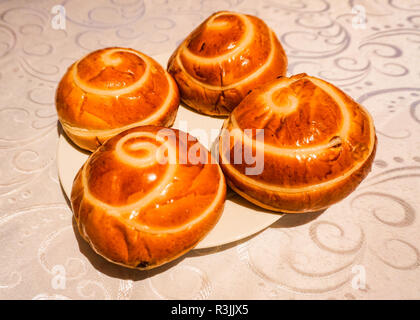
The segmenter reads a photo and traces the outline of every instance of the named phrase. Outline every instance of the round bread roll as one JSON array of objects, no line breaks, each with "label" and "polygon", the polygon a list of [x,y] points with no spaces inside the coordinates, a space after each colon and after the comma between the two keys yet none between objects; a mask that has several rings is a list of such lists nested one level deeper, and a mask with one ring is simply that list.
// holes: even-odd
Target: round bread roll
[{"label": "round bread roll", "polygon": [[68,70],[59,83],[56,94],[56,106],[59,120],[64,130],[70,139],[81,148],[93,151],[107,139],[127,129],[142,125],[152,125],[171,126],[175,119],[179,104],[179,91],[173,79],[156,61],[144,54],[132,49],[115,47],[94,51],[72,65]]},{"label": "round bread roll", "polygon": [[330,83],[304,74],[300,74],[289,78],[282,77],[251,92],[231,114],[224,124],[219,141],[219,159],[228,183],[237,193],[260,207],[271,210],[289,213],[298,213],[322,210],[339,201],[351,193],[370,171],[376,148],[376,135],[373,121],[367,110]]},{"label": "round bread roll", "polygon": [[162,127],[144,126],[127,130],[108,140],[92,154],[79,171],[74,181],[71,196],[72,209],[81,235],[97,253],[110,261],[130,268],[147,269],[153,268],[173,260],[193,248],[215,225],[222,213],[226,194],[226,183],[221,169],[208,151],[193,137],[181,131]]},{"label": "round bread roll", "polygon": [[72,209],[81,235],[92,247],[98,253],[111,262],[132,268],[145,269],[153,268],[173,260],[193,248],[216,224],[223,210],[226,192],[225,179],[219,166],[208,151],[193,137],[175,129],[152,126],[144,126],[127,130],[108,140],[91,155],[79,171],[74,182],[71,195]]},{"label": "round bread roll", "polygon": [[273,31],[260,19],[254,16],[224,11],[213,14],[192,32],[181,44],[172,55],[168,63],[168,70],[173,76],[179,87],[182,101],[193,109],[208,115],[227,115],[234,109],[250,90],[279,76],[285,76],[287,68],[287,57],[281,45]]}]

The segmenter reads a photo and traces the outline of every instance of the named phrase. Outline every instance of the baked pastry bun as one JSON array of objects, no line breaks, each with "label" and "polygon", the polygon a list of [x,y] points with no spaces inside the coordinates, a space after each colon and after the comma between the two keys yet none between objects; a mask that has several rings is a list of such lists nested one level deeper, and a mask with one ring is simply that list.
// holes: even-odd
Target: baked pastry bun
[{"label": "baked pastry bun", "polygon": [[129,128],[142,125],[152,125],[171,126],[175,119],[179,104],[179,91],[173,79],[155,60],[144,54],[132,49],[115,47],[94,51],[72,65],[68,70],[59,83],[56,94],[56,106],[59,120],[64,130],[70,139],[81,148],[93,151],[107,139]]},{"label": "baked pastry bun", "polygon": [[219,141],[219,160],[228,183],[236,192],[248,200],[266,209],[290,213],[296,213],[322,210],[339,201],[351,193],[369,172],[376,150],[376,135],[373,121],[367,110],[330,83],[304,74],[300,74],[289,78],[282,77],[251,92],[238,106],[225,121]]},{"label": "baked pastry bun", "polygon": [[281,45],[273,31],[260,19],[254,16],[232,12],[222,11],[212,15],[194,30],[180,45],[173,54],[168,63],[168,70],[178,84],[182,101],[193,109],[208,115],[228,115],[239,103],[250,90],[279,76],[285,76],[287,68],[287,57]]},{"label": "baked pastry bun", "polygon": [[195,138],[175,129],[153,126],[144,126],[130,129],[110,138],[91,155],[79,171],[74,181],[71,194],[71,202],[74,215],[80,234],[92,247],[98,253],[111,262],[132,268],[147,269],[156,267],[172,260],[192,249],[216,224],[223,210],[226,191],[226,186],[223,174],[216,160],[212,160],[211,155]]}]

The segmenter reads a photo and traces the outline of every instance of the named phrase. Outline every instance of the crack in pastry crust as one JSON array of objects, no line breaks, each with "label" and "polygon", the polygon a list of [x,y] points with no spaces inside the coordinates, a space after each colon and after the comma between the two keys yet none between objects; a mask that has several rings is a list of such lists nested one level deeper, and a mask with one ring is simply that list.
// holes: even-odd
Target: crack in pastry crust
[{"label": "crack in pastry crust", "polygon": [[110,88],[104,89],[100,89],[93,85],[87,83],[79,77],[78,68],[79,62],[87,57],[85,57],[75,63],[71,70],[73,70],[72,75],[74,83],[85,92],[97,95],[110,96],[117,96],[122,95],[129,94],[141,88],[149,78],[151,75],[151,69],[154,62],[150,58],[143,54],[139,52],[132,50],[120,48],[116,48],[105,51],[101,56],[101,60],[104,62],[104,67],[111,67],[122,63],[122,59],[120,58],[112,60],[112,55],[116,53],[123,53],[121,52],[132,54],[139,57],[145,64],[145,69],[142,75],[132,84],[124,87],[120,89],[114,89]]},{"label": "crack in pastry crust", "polygon": [[[262,143],[249,137],[239,126],[235,117],[234,112],[227,121],[231,122],[231,131],[234,136],[238,136],[239,139],[244,139],[244,143],[250,146],[254,144],[256,148],[260,149],[264,152],[269,152],[278,155],[289,157],[295,157],[297,153],[302,155],[311,153],[311,154],[323,152],[327,149],[336,146],[338,142],[334,139],[322,144],[318,144],[314,146],[306,147],[281,147],[268,143]],[[274,84],[262,94],[261,103],[267,106],[269,114],[281,117],[287,117],[288,114],[296,112],[299,105],[298,99],[294,96],[290,97],[293,101],[293,106],[288,105],[284,106],[279,106],[273,101],[272,96],[275,91],[285,87],[289,86],[294,82],[300,79],[289,79]],[[351,116],[342,98],[333,91],[327,83],[312,77],[308,79],[332,97],[339,107],[343,118],[341,129],[337,132],[335,136],[340,137],[340,144],[343,140],[346,141],[350,132]],[[373,134],[373,122],[371,119],[371,131]],[[371,116],[365,111],[368,117]]]},{"label": "crack in pastry crust", "polygon": [[[225,85],[211,85],[197,79],[190,74],[186,71],[180,58],[181,53],[177,53],[176,59],[181,69],[190,80],[195,83],[205,88],[212,90],[228,90],[251,82],[256,79],[268,69],[271,65],[275,56],[274,39],[273,32],[270,32],[270,51],[269,55],[263,65],[262,65],[252,73],[248,75],[242,79],[240,79],[235,82]],[[202,63],[200,59],[194,58],[189,58],[195,61],[193,62]],[[185,55],[188,50],[180,51]],[[215,58],[208,58],[209,63]],[[217,60],[210,63],[217,64]],[[231,52],[225,55],[231,56]]]}]

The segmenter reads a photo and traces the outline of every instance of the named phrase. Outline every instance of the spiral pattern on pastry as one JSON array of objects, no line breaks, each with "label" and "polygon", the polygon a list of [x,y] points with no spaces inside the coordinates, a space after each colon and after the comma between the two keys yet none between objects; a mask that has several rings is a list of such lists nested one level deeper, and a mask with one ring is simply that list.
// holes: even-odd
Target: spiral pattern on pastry
[{"label": "spiral pattern on pastry", "polygon": [[[153,126],[144,126],[127,130],[108,140],[91,155],[77,174],[72,188],[71,201],[74,214],[81,236],[87,240],[96,252],[112,262],[133,268],[146,269],[153,268],[176,258],[194,247],[214,226],[222,213],[226,191],[224,176],[218,164],[212,160],[211,155],[196,139],[175,129]],[[199,151],[204,153],[201,163],[193,164],[186,158],[183,149],[187,152],[199,143]]]},{"label": "spiral pattern on pastry", "polygon": [[[304,74],[300,74],[289,78],[280,78],[255,90],[245,98],[224,123],[225,132],[221,135],[219,143],[220,162],[227,179],[228,184],[243,197],[260,206],[272,210],[292,213],[322,210],[344,198],[353,191],[369,172],[376,150],[376,135],[373,121],[367,110],[330,83]],[[263,170],[255,175],[247,175],[246,170],[257,164],[247,164],[244,159],[235,160],[235,144],[240,144],[243,150],[248,148],[263,161]],[[256,139],[256,129],[263,129],[263,141]]]},{"label": "spiral pattern on pastry", "polygon": [[148,56],[135,50],[126,48],[105,48],[91,53],[73,64],[61,80],[57,90],[56,99],[56,106],[60,122],[64,130],[74,143],[84,149],[93,151],[107,139],[127,129],[142,125],[155,125],[168,126],[172,125],[176,115],[179,103],[179,93],[175,80],[158,63]]},{"label": "spiral pattern on pastry", "polygon": [[178,84],[183,102],[200,112],[211,115],[228,115],[248,92],[257,86],[286,74],[287,64],[287,58],[282,47],[273,31],[260,19],[254,16],[232,12],[222,11],[214,14],[205,21],[184,40],[171,57],[168,64],[168,70]]}]

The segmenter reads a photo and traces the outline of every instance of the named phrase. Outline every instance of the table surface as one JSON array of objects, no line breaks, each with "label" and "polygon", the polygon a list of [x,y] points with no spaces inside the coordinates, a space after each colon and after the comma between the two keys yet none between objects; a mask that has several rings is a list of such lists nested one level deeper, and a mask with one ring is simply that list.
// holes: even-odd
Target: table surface
[{"label": "table surface", "polygon": [[[360,299],[420,299],[420,222],[417,215],[420,210],[420,1],[373,0],[363,1],[303,0],[289,1],[271,0],[249,1],[240,0],[210,1],[137,0],[61,1],[66,11],[65,30],[54,29],[51,23],[58,20],[52,10],[57,1],[12,1],[0,2],[0,250],[0,298],[41,299]],[[72,214],[57,177],[56,150],[59,133],[54,98],[57,83],[72,62],[91,51],[105,46],[126,46],[154,55],[172,51],[194,27],[213,12],[223,9],[253,14],[262,18],[276,32],[289,57],[289,75],[304,72],[332,82],[366,107],[372,114],[377,129],[378,147],[376,158],[370,175],[349,197],[320,214],[288,215],[257,235],[229,245],[203,250],[196,250],[168,265],[146,272],[127,269],[109,263],[94,253],[75,231],[72,222]]]}]

